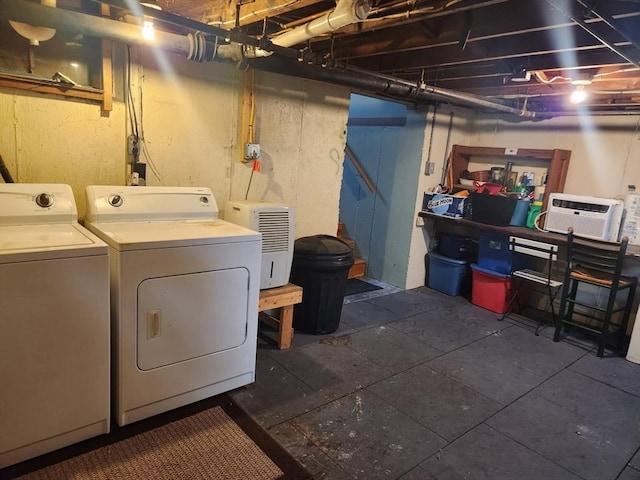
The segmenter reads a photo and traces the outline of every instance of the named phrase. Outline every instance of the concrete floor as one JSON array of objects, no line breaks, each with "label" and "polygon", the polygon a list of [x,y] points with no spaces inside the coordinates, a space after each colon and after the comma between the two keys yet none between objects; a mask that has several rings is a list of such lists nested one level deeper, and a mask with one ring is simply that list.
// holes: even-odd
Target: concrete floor
[{"label": "concrete floor", "polygon": [[486,480],[623,480],[640,479],[640,367],[607,350],[603,359],[596,358],[593,341],[572,336],[554,344],[551,327],[534,336],[535,325],[517,316],[498,322],[496,314],[473,305],[461,297],[451,297],[424,287],[407,291],[376,291],[344,304],[339,330],[324,336],[295,334],[292,349],[278,350],[266,342],[259,345],[256,383],[233,392],[233,398],[318,479]]}]

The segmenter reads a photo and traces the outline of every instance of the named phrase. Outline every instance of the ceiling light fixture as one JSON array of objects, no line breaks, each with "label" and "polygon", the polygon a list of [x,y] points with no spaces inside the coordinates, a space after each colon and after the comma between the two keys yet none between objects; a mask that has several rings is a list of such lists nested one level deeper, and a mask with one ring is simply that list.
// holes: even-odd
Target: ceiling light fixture
[{"label": "ceiling light fixture", "polygon": [[[155,31],[153,19],[150,15],[144,15],[142,23],[142,36],[145,40],[149,41],[153,41],[155,38]],[[140,2],[140,6],[143,6],[154,10],[161,11],[162,9],[157,0],[145,0],[144,2]]]},{"label": "ceiling light fixture", "polygon": [[574,104],[578,104],[584,102],[587,98],[588,94],[587,93],[584,89],[584,85],[578,85],[574,91],[571,94],[569,98],[570,102]]},{"label": "ceiling light fixture", "polygon": [[155,31],[153,22],[151,18],[145,16],[143,19],[142,33],[142,37],[146,40],[153,41],[155,37]]},{"label": "ceiling light fixture", "polygon": [[592,84],[593,78],[590,74],[581,73],[571,79],[571,84],[575,86],[583,86],[581,87],[587,86]]}]

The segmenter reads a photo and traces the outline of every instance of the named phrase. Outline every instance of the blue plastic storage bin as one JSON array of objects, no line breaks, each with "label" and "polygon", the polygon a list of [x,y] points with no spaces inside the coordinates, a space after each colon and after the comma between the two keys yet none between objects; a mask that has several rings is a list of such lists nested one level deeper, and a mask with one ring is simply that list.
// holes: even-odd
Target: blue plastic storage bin
[{"label": "blue plastic storage bin", "polygon": [[447,257],[434,252],[428,252],[429,261],[428,274],[428,286],[435,290],[449,295],[456,296],[460,294],[470,282],[468,282],[468,265],[466,260],[458,260]]},{"label": "blue plastic storage bin", "polygon": [[482,232],[479,236],[478,259],[477,265],[483,268],[497,273],[508,274],[512,273],[512,253],[509,249],[509,236],[499,235]]}]

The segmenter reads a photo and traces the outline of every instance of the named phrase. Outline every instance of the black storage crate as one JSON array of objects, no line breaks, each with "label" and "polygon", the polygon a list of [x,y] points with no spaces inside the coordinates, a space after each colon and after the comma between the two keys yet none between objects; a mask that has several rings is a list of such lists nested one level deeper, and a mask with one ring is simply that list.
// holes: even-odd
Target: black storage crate
[{"label": "black storage crate", "polygon": [[475,192],[471,194],[471,220],[476,222],[499,226],[509,226],[517,201],[517,196],[492,195],[484,192],[480,193]]},{"label": "black storage crate", "polygon": [[478,247],[476,242],[470,237],[463,236],[445,233],[439,235],[438,244],[438,252],[449,258],[463,260],[467,260],[474,261],[477,256]]}]

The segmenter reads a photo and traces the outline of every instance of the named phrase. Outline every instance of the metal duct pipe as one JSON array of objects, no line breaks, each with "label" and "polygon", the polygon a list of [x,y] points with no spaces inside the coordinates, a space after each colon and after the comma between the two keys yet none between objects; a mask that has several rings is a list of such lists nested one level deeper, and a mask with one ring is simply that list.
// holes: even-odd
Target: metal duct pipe
[{"label": "metal duct pipe", "polygon": [[[247,61],[251,67],[261,70],[331,83],[375,93],[384,94],[399,99],[426,101],[441,100],[469,106],[480,107],[516,115],[527,118],[535,118],[537,113],[517,109],[497,103],[472,95],[430,86],[420,86],[412,82],[358,69],[357,73],[346,69],[328,68],[311,65],[300,62],[293,62],[286,59],[275,57],[255,59]],[[347,67],[351,70],[356,70],[352,67]]]},{"label": "metal duct pipe", "polygon": [[[73,33],[109,39],[126,43],[150,46],[148,42],[142,38],[139,26],[109,19],[57,8],[52,8],[22,0],[1,0],[0,5],[0,18],[49,27]],[[156,31],[154,44],[165,50],[187,56],[191,53],[189,37],[170,33]]]},{"label": "metal duct pipe", "polygon": [[331,32],[350,24],[366,19],[369,13],[371,6],[367,0],[339,0],[334,10],[306,24],[300,26],[273,38],[271,43],[281,46],[288,47],[302,43],[309,39]]}]

